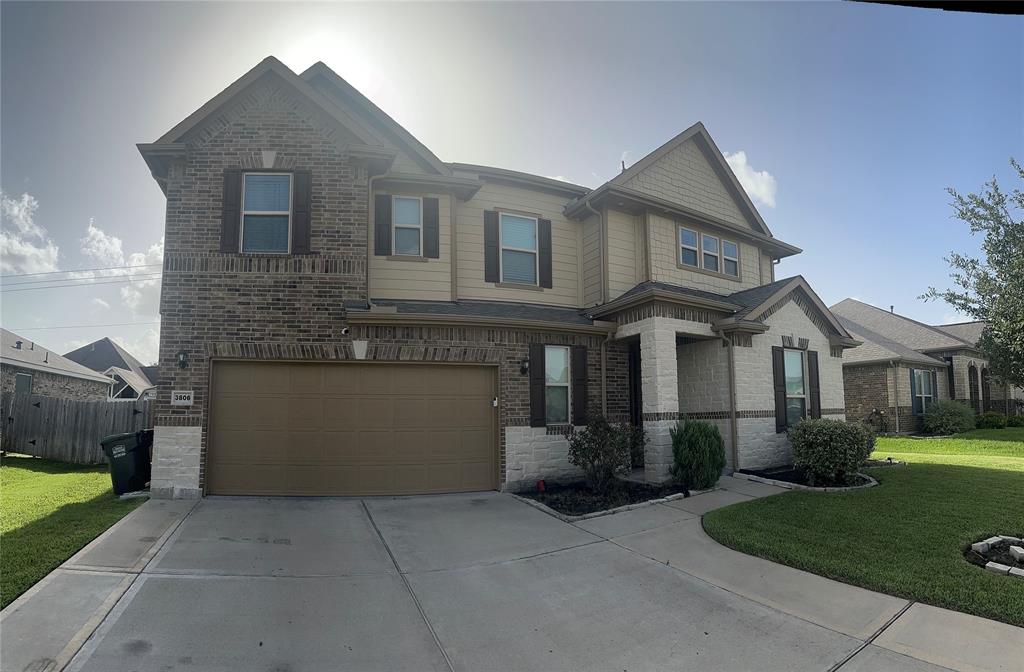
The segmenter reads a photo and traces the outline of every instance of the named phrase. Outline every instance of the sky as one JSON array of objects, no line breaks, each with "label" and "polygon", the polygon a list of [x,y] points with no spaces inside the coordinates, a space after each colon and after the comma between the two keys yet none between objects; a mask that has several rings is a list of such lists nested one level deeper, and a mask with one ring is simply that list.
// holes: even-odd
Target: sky
[{"label": "sky", "polygon": [[[930,286],[949,287],[948,252],[978,253],[980,242],[952,214],[947,187],[971,193],[995,176],[1006,187],[1015,186],[1009,158],[1024,159],[1024,19],[853,3],[459,4],[89,3],[0,3],[0,186],[2,198],[0,323],[60,353],[106,335],[116,339],[147,364],[157,357],[159,280],[165,200],[134,145],[153,141],[270,54],[298,72],[321,59],[381,107],[445,161],[496,165],[596,187],[698,120],[705,123],[776,237],[805,251],[780,263],[777,278],[801,273],[829,306],[849,296],[934,324],[966,319],[947,305],[917,299]],[[88,273],[51,273],[116,267]]]}]

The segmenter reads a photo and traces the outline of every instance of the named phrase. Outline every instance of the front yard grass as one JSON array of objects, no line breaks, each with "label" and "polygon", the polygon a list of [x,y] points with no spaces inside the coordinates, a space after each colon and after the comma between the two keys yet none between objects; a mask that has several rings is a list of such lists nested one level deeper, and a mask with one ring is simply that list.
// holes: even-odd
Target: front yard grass
[{"label": "front yard grass", "polygon": [[85,466],[62,463],[21,456],[7,455],[0,460],[0,607],[5,607],[43,577],[140,504],[142,500],[119,501],[112,493],[109,473],[106,466]]},{"label": "front yard grass", "polygon": [[965,561],[963,551],[972,542],[997,534],[1024,535],[1024,430],[1018,429],[980,430],[944,439],[879,438],[873,458],[905,460],[908,465],[865,470],[879,481],[879,487],[844,493],[793,492],[734,505],[707,514],[702,521],[708,534],[726,546],[831,578],[908,599],[1024,626],[1024,580],[992,574]]}]

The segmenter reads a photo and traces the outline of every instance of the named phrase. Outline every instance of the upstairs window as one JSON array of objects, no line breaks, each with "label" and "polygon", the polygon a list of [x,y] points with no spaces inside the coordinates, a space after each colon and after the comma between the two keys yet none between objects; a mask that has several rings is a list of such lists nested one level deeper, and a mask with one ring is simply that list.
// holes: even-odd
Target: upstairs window
[{"label": "upstairs window", "polygon": [[545,416],[548,424],[564,424],[569,422],[569,411],[571,407],[570,372],[570,348],[566,346],[546,346],[545,351]]},{"label": "upstairs window", "polygon": [[736,243],[726,240],[722,240],[723,260],[723,272],[727,275],[739,277],[738,258],[738,247]]},{"label": "upstairs window", "polygon": [[530,217],[504,213],[500,213],[500,274],[501,282],[508,283],[534,285],[538,285],[538,219]]},{"label": "upstairs window", "polygon": [[702,235],[703,263],[703,267],[707,270],[715,272],[719,272],[719,238],[707,235]]},{"label": "upstairs window", "polygon": [[288,253],[291,229],[292,175],[285,173],[245,173],[243,182],[242,211],[241,251],[252,253]]},{"label": "upstairs window", "polygon": [[792,426],[806,417],[807,401],[804,367],[804,352],[797,350],[788,350],[784,351],[784,360],[786,399],[786,417],[788,425]]},{"label": "upstairs window", "polygon": [[403,197],[395,196],[392,203],[393,249],[395,255],[422,256],[422,236],[423,232],[422,219],[422,199],[415,197]]},{"label": "upstairs window", "polygon": [[680,264],[688,266],[699,267],[698,235],[696,231],[680,227],[679,232],[680,254]]}]

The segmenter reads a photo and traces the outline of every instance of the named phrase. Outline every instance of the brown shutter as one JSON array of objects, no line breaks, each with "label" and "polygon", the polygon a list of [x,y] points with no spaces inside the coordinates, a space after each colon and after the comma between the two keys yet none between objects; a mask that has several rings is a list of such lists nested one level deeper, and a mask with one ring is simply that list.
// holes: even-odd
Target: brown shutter
[{"label": "brown shutter", "polygon": [[772,356],[774,391],[775,400],[776,432],[782,432],[787,429],[786,401],[785,370],[784,359],[784,350],[782,347],[772,346]]},{"label": "brown shutter", "polygon": [[238,253],[240,249],[241,207],[242,173],[241,169],[225,169],[223,179],[221,238],[220,252],[228,253]]},{"label": "brown shutter", "polygon": [[818,356],[816,351],[807,351],[810,408],[809,411],[809,417],[814,418],[821,418],[821,411]]},{"label": "brown shutter", "polygon": [[529,382],[530,404],[530,427],[544,427],[546,423],[545,380],[545,345],[537,343],[529,345]]},{"label": "brown shutter", "polygon": [[552,248],[551,221],[546,219],[538,219],[538,243],[539,265],[539,285],[544,288],[552,288]]},{"label": "brown shutter", "polygon": [[571,420],[573,424],[578,426],[586,424],[587,416],[587,349],[583,346],[572,346],[571,351],[572,358],[571,363],[572,411]]},{"label": "brown shutter", "polygon": [[424,245],[423,256],[429,258],[439,258],[439,203],[437,198],[425,197],[423,200],[423,207]]},{"label": "brown shutter", "polygon": [[291,250],[292,254],[309,254],[311,250],[310,240],[311,236],[311,205],[312,187],[311,170],[299,170],[294,172],[293,177],[292,232]]},{"label": "brown shutter", "polygon": [[391,256],[392,226],[392,203],[391,196],[386,194],[377,194],[375,198],[374,210],[375,214],[375,234],[374,238],[375,244],[374,252],[376,256]]},{"label": "brown shutter", "polygon": [[484,282],[500,282],[499,261],[499,217],[497,211],[484,211]]}]

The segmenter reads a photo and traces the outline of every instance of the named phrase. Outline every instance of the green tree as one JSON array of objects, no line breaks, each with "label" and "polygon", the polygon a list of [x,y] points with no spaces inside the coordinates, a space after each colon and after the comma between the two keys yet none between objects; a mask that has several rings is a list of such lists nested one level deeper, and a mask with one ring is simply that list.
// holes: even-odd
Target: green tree
[{"label": "green tree", "polygon": [[[982,260],[953,252],[945,259],[951,268],[951,278],[956,288],[940,291],[933,287],[920,298],[927,300],[941,299],[973,318],[988,323],[977,345],[989,361],[990,370],[997,379],[1019,386],[1024,385],[1024,215],[1024,193],[1017,187],[1009,194],[1004,193],[993,176],[982,193],[962,195],[950,187],[955,217],[969,224],[972,234],[984,234],[982,249],[986,257]],[[1010,164],[1024,183],[1024,168],[1012,158]]]}]

